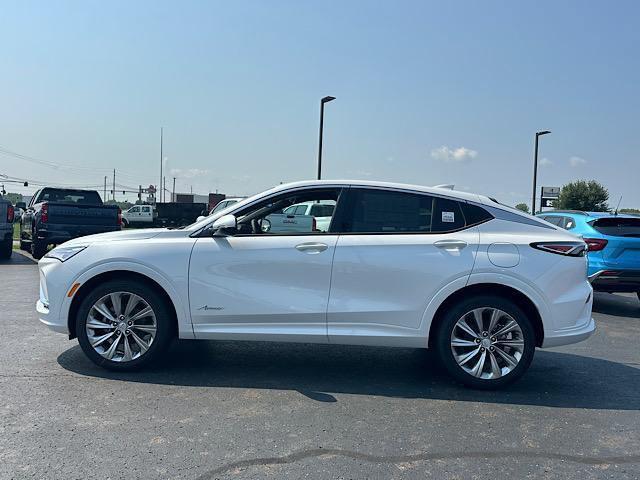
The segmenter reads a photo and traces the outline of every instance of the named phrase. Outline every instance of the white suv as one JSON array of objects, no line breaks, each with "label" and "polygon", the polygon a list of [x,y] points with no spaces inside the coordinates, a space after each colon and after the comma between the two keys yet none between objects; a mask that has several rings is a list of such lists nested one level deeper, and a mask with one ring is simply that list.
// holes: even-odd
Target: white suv
[{"label": "white suv", "polygon": [[[529,366],[536,347],[552,347],[584,340],[596,329],[591,315],[592,289],[586,277],[585,243],[561,229],[479,195],[408,185],[354,181],[313,181],[283,185],[243,200],[223,212],[201,220],[181,230],[164,229],[127,231],[78,238],[53,249],[39,262],[41,285],[37,308],[41,321],[52,329],[78,339],[86,355],[98,365],[119,370],[138,368],[164,354],[171,338],[261,340],[435,348],[442,366],[459,381],[477,388],[496,388],[519,378]],[[278,233],[263,232],[262,222],[270,214],[304,202],[336,202],[328,230]]]}]

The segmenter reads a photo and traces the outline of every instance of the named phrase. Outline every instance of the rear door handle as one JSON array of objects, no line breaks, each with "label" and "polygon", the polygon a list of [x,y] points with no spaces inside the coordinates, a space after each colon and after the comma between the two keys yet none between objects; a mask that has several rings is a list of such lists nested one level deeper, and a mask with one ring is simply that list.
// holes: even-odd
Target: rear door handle
[{"label": "rear door handle", "polygon": [[315,254],[320,253],[324,251],[328,248],[328,245],[323,243],[308,242],[300,244],[295,247],[298,251],[304,252],[310,254]]},{"label": "rear door handle", "polygon": [[464,248],[468,245],[467,242],[460,240],[455,240],[440,240],[435,242],[434,245],[439,248],[444,249],[456,249],[460,250]]}]

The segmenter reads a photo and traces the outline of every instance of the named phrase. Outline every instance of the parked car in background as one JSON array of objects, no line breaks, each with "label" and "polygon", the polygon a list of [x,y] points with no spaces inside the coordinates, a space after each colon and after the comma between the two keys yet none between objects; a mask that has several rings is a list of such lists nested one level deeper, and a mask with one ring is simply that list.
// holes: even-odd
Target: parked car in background
[{"label": "parked car in background", "polygon": [[18,222],[21,220],[22,216],[24,213],[24,209],[21,208],[17,206],[14,206],[14,222]]},{"label": "parked car in background", "polygon": [[315,226],[314,231],[326,232],[328,230],[335,206],[335,201],[306,202],[286,208],[283,212],[284,214],[303,215],[307,215],[313,217],[315,220]]},{"label": "parked car in background", "polygon": [[[591,315],[592,289],[586,275],[585,243],[562,229],[482,196],[437,188],[376,182],[312,181],[278,186],[179,230],[142,230],[87,236],[51,250],[39,263],[41,286],[37,309],[41,321],[55,331],[77,338],[85,354],[99,366],[116,370],[133,370],[163,356],[172,338],[259,340],[433,348],[444,369],[464,384],[480,388],[496,388],[516,380],[529,368],[536,347],[553,347],[585,340],[596,329]],[[263,229],[266,218],[297,204],[330,201],[335,203],[326,233],[302,227],[282,234]]]},{"label": "parked car in background", "polygon": [[328,231],[335,206],[335,201],[331,200],[326,201],[304,202],[287,207],[281,211],[270,214],[262,221],[261,226],[263,232],[274,233],[284,233],[292,231],[301,232],[324,232]]},{"label": "parked car in background", "polygon": [[537,215],[541,218],[557,226],[565,229],[581,237],[588,244],[588,274],[595,290],[613,293],[618,292],[635,292],[640,300],[640,217],[634,215],[618,214],[602,212],[562,211],[549,211]]},{"label": "parked car in background", "polygon": [[122,213],[123,226],[184,226],[194,222],[207,208],[206,203],[193,203],[167,202],[154,205],[135,205]]},{"label": "parked car in background", "polygon": [[14,206],[8,201],[0,198],[0,259],[9,259],[12,253],[13,239]]},{"label": "parked car in background", "polygon": [[238,202],[244,199],[242,197],[238,197],[236,198],[226,198],[222,200],[210,211],[209,215],[212,215]]},{"label": "parked car in background", "polygon": [[58,245],[71,239],[97,233],[116,231],[121,229],[121,213],[119,207],[115,205],[104,205],[98,192],[91,190],[68,189],[45,187],[35,193],[22,217],[20,224],[20,249],[25,250],[30,250],[33,257],[39,259],[45,254],[49,244]]}]

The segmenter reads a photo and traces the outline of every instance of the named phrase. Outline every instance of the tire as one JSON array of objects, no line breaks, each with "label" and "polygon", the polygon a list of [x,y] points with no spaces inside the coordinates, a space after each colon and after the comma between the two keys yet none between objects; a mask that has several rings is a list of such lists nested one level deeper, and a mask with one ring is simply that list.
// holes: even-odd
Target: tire
[{"label": "tire", "polygon": [[[112,280],[99,285],[90,292],[82,301],[75,318],[76,332],[80,346],[88,358],[97,365],[110,370],[119,371],[128,371],[137,370],[152,363],[165,354],[170,342],[175,336],[175,323],[171,309],[164,298],[154,289],[143,283],[127,280]],[[123,316],[127,314],[126,309],[131,293],[142,301],[135,305],[128,316],[123,318],[114,316],[115,309],[111,294],[120,296],[121,307],[119,311]],[[154,317],[148,315],[136,320],[131,328],[125,326],[127,320],[132,319],[145,308],[144,302],[152,310]],[[102,304],[118,323],[118,327],[114,327],[111,321],[94,308],[94,305],[104,299]],[[92,316],[91,325],[105,324],[105,328],[90,329],[86,327],[90,312]],[[112,335],[94,348],[90,343],[111,332]],[[118,344],[114,348],[110,360],[109,349],[117,340]],[[125,341],[129,346],[129,359],[126,358]],[[155,320],[155,331],[152,338],[151,326]],[[139,340],[148,347],[144,352]]]},{"label": "tire", "polygon": [[47,243],[40,240],[34,239],[31,243],[30,248],[32,257],[37,260],[41,259],[45,255],[47,251]]},{"label": "tire", "polygon": [[[444,314],[436,332],[435,345],[438,358],[449,374],[456,380],[471,388],[482,389],[493,389],[505,386],[519,379],[529,367],[535,353],[535,335],[531,322],[518,306],[506,298],[490,295],[479,295],[465,299],[451,308]],[[495,325],[490,332],[499,334],[495,337],[488,334],[495,311]],[[476,312],[480,312],[479,317],[483,327],[481,333],[476,318]],[[505,330],[511,327],[506,333],[500,334],[500,330]],[[459,322],[464,320],[465,324],[462,329]],[[514,328],[512,321],[516,324]]]},{"label": "tire", "polygon": [[13,238],[3,240],[0,244],[0,259],[8,259],[10,258],[12,254],[13,244]]},{"label": "tire", "polygon": [[31,246],[31,242],[26,241],[21,239],[20,242],[20,247],[19,247],[21,251],[30,251]]},{"label": "tire", "polygon": [[122,226],[123,228],[127,228],[129,227],[129,223],[126,219],[122,219]]}]

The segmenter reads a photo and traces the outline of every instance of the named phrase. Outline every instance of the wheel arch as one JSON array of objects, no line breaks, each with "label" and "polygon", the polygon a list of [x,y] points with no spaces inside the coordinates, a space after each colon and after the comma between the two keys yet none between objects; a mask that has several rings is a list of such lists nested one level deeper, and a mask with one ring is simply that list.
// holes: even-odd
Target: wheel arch
[{"label": "wheel arch", "polygon": [[505,297],[514,302],[517,306],[521,308],[531,321],[535,336],[537,347],[541,347],[544,340],[544,328],[541,315],[538,309],[532,300],[526,295],[517,289],[498,283],[479,283],[466,286],[452,293],[440,304],[435,313],[429,328],[428,341],[428,347],[431,348],[435,339],[435,333],[441,322],[445,313],[450,307],[463,298],[475,295],[496,295]]},{"label": "wheel arch", "polygon": [[129,280],[143,283],[152,288],[163,298],[170,309],[170,313],[173,320],[176,334],[179,330],[178,314],[174,303],[167,291],[157,282],[144,274],[128,270],[114,270],[101,273],[94,276],[84,282],[74,295],[68,311],[67,323],[70,339],[76,338],[76,326],[75,317],[82,302],[87,295],[92,291],[94,287],[102,283],[113,280]]}]

